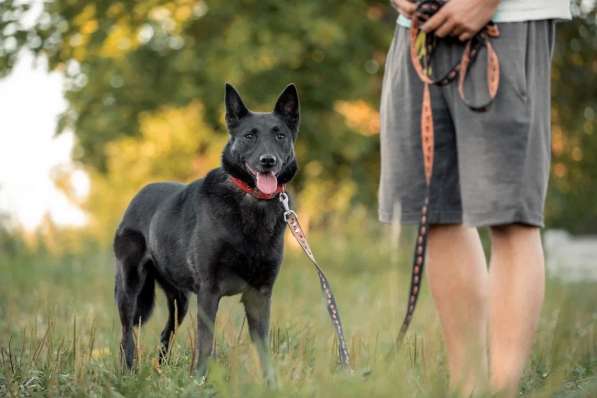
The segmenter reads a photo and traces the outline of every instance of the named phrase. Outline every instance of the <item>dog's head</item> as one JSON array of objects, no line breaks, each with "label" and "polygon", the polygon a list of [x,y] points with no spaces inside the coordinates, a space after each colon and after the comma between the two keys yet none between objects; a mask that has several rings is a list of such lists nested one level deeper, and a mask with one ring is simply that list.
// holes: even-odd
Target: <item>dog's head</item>
[{"label": "dog's head", "polygon": [[222,159],[223,166],[226,172],[253,187],[266,194],[270,194],[276,191],[278,185],[284,184],[291,180],[297,171],[297,164],[294,151],[294,142],[298,134],[299,124],[299,101],[296,87],[292,84],[288,85],[279,96],[271,113],[253,112],[246,107],[237,91],[231,85],[226,84],[225,102],[226,106],[226,121],[230,138],[224,150]]}]

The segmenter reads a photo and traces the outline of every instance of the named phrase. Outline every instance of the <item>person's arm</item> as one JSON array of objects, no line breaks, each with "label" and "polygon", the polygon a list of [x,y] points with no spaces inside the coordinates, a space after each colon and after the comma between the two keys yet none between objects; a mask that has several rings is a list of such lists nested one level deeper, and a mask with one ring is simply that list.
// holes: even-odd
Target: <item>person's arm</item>
[{"label": "person's arm", "polygon": [[[466,41],[473,36],[487,24],[495,12],[500,0],[450,0],[420,28],[425,32],[434,32],[437,37],[456,36],[462,41]],[[403,2],[404,0],[392,0]]]}]

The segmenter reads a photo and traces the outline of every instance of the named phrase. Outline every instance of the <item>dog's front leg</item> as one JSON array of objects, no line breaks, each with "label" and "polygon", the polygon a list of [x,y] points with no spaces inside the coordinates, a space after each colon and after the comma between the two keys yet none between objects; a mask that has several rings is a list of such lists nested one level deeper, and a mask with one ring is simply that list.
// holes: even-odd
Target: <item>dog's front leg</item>
[{"label": "dog's front leg", "polygon": [[271,387],[276,387],[277,383],[269,352],[269,346],[268,342],[271,300],[271,287],[259,289],[250,289],[243,294],[242,299],[244,305],[251,338],[257,348],[264,377],[267,383]]},{"label": "dog's front leg", "polygon": [[213,352],[215,320],[220,298],[219,294],[212,290],[202,287],[197,295],[198,305],[198,360],[197,373],[201,381],[206,377],[208,365],[208,361]]}]

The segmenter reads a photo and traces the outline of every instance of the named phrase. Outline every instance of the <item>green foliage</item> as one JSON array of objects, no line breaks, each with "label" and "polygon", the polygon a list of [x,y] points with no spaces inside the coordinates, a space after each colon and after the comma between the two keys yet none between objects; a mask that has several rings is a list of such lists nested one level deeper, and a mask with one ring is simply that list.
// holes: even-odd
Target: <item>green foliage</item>
[{"label": "green foliage", "polygon": [[[124,372],[119,364],[120,323],[113,297],[113,270],[110,253],[92,250],[54,255],[41,251],[0,254],[0,396],[89,396],[166,397],[170,396],[231,397],[446,397],[447,366],[440,336],[439,322],[426,287],[422,292],[420,304],[405,346],[396,357],[388,357],[400,323],[407,286],[410,242],[403,242],[406,247],[392,247],[388,231],[373,220],[365,221],[361,217],[350,225],[312,235],[313,249],[325,267],[337,297],[349,343],[355,374],[348,375],[335,368],[334,333],[327,317],[317,278],[303,253],[290,247],[273,294],[271,349],[281,389],[268,391],[262,382],[256,353],[250,342],[241,306],[237,298],[227,298],[222,301],[216,325],[216,359],[211,364],[208,384],[202,387],[190,374],[191,348],[195,341],[196,309],[194,302],[187,318],[178,330],[168,364],[158,369],[156,362],[160,331],[167,319],[165,301],[159,293],[154,315],[142,329],[140,335],[140,365],[135,373]],[[523,380],[522,397],[594,397],[597,390],[597,323],[594,306],[595,283],[565,285],[553,280],[548,283],[548,293],[531,362]]]},{"label": "green foliage", "polygon": [[553,133],[554,142],[552,183],[548,198],[547,209],[551,224],[579,233],[597,233],[597,207],[594,202],[597,197],[597,25],[597,5],[593,5],[593,9],[582,18],[576,18],[573,24],[564,23],[557,26],[557,49],[554,57],[552,102],[555,127]]},{"label": "green foliage", "polygon": [[[267,110],[282,87],[290,81],[297,83],[301,94],[303,119],[297,154],[304,167],[293,187],[300,193],[300,200],[311,214],[346,211],[358,204],[375,209],[379,165],[377,109],[386,51],[392,36],[396,14],[386,0],[370,0],[281,2],[277,0],[179,0],[121,1],[111,0],[46,2],[38,18],[32,18],[27,1],[8,0],[0,3],[0,76],[11,70],[19,50],[25,48],[48,59],[50,69],[62,71],[67,79],[65,93],[69,106],[60,119],[58,130],[72,129],[77,137],[74,157],[99,179],[114,180],[111,174],[128,172],[110,166],[109,144],[126,137],[143,138],[141,123],[143,115],[160,113],[165,109],[184,108],[193,102],[202,104],[200,119],[210,132],[223,132],[223,83],[228,80],[237,86],[253,109]],[[548,224],[553,227],[564,227],[574,232],[596,232],[597,210],[592,201],[597,195],[597,135],[595,131],[596,95],[596,28],[595,8],[581,11],[576,0],[577,17],[573,22],[558,24],[557,50],[554,59],[554,170],[547,208]],[[162,159],[164,165],[175,160],[171,157]],[[150,181],[163,173],[143,177]],[[172,178],[187,179],[185,172]]]},{"label": "green foliage", "polygon": [[15,254],[24,249],[25,247],[24,243],[20,237],[12,231],[12,224],[11,220],[9,216],[0,212],[0,253],[5,253],[11,255]]},{"label": "green foliage", "polygon": [[[76,159],[101,171],[106,169],[105,144],[118,137],[139,134],[139,114],[167,106],[180,106],[199,99],[205,106],[204,118],[217,130],[223,130],[221,118],[225,80],[235,83],[254,109],[269,109],[280,89],[292,80],[300,87],[304,118],[299,152],[303,161],[319,160],[329,177],[351,179],[351,165],[361,163],[372,169],[366,174],[373,175],[377,161],[377,140],[351,131],[333,108],[338,99],[364,98],[371,104],[377,103],[384,53],[391,38],[392,25],[381,20],[394,18],[394,12],[382,1],[347,1],[340,6],[332,1],[291,3],[275,1],[181,1],[136,1],[52,2],[45,5],[44,13],[32,28],[21,32],[31,40],[42,43],[33,50],[49,59],[50,68],[63,70],[69,81],[66,92],[69,108],[62,117],[59,129],[72,128],[78,139]],[[372,201],[377,179],[364,182],[367,201]]]},{"label": "green foliage", "polygon": [[120,219],[122,211],[136,192],[146,183],[158,180],[174,180],[191,181],[199,175],[203,175],[220,164],[220,152],[225,143],[226,135],[215,132],[203,122],[201,115],[203,107],[200,103],[193,102],[184,107],[174,108],[163,108],[158,111],[140,116],[140,137],[123,137],[113,140],[106,145],[106,174],[89,167],[92,182],[90,195],[84,206],[91,216],[89,228],[100,242],[111,242],[116,225]]}]

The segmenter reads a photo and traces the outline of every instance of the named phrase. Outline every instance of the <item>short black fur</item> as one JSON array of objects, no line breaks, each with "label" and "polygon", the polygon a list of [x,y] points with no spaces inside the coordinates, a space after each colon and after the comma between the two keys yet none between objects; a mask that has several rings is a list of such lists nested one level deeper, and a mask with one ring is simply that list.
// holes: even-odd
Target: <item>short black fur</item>
[{"label": "short black fur", "polygon": [[135,355],[134,327],[148,320],[153,307],[156,283],[165,291],[170,316],[161,335],[160,361],[165,361],[174,331],[186,316],[189,293],[196,293],[198,302],[198,375],[206,376],[208,358],[213,352],[213,329],[219,301],[223,296],[241,294],[251,337],[258,349],[264,374],[269,383],[275,382],[267,348],[272,289],[282,261],[284,224],[281,205],[277,199],[260,200],[241,190],[230,181],[229,176],[236,177],[252,187],[256,186],[256,173],[275,173],[279,184],[285,184],[293,178],[298,168],[294,153],[294,144],[299,128],[299,98],[294,84],[285,88],[271,113],[259,113],[248,110],[236,90],[226,84],[226,121],[230,136],[222,155],[222,167],[210,171],[206,176],[187,185],[171,182],[154,183],[146,186],[131,201],[116,232],[114,250],[117,264],[116,271],[115,295],[122,326],[121,349],[125,365],[132,369]]}]

